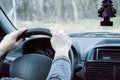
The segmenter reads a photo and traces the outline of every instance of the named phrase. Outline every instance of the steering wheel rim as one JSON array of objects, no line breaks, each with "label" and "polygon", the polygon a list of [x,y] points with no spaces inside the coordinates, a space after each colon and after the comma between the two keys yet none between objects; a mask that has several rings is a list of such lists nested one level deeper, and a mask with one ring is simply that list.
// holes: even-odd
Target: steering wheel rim
[{"label": "steering wheel rim", "polygon": [[32,35],[40,35],[38,34],[43,35],[45,35],[51,37],[52,37],[52,36],[49,29],[43,28],[31,28],[33,29],[29,29],[24,32],[19,36],[17,40],[21,39],[19,38],[23,38],[30,37]]},{"label": "steering wheel rim", "polygon": [[[29,29],[23,33],[23,34],[18,37],[18,39],[23,38],[29,37],[33,35],[39,35],[37,34],[41,35],[45,35],[51,37],[52,36],[49,30],[50,29],[40,28],[32,28],[34,29]],[[72,51],[72,49],[70,49],[69,53],[69,57],[71,61],[71,68],[72,66],[71,70],[72,74],[71,75],[71,80],[73,78],[74,70],[74,55]],[[14,65],[12,65],[12,68],[10,65],[10,74],[12,77],[16,77],[13,75],[11,75],[12,71],[14,71],[15,68]],[[13,63],[12,64],[14,64],[14,60]],[[16,65],[16,64],[15,63],[15,65]]]}]

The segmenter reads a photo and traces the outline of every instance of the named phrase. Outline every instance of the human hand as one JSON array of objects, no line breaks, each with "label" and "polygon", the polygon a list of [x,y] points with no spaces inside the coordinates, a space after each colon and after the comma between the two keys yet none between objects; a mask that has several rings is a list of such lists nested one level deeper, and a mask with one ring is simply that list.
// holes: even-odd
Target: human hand
[{"label": "human hand", "polygon": [[71,47],[71,39],[67,34],[62,31],[58,32],[58,33],[52,28],[51,27],[50,31],[52,35],[51,39],[51,43],[52,47],[55,51],[56,53],[55,52],[55,57],[58,56],[63,55],[68,57],[68,52]]},{"label": "human hand", "polygon": [[28,30],[26,28],[22,28],[20,29],[15,31],[11,33],[6,35],[3,39],[0,44],[0,57],[5,54],[5,53],[14,49],[24,40],[22,39],[17,40],[19,41],[16,40],[20,34],[21,35],[24,31]]}]

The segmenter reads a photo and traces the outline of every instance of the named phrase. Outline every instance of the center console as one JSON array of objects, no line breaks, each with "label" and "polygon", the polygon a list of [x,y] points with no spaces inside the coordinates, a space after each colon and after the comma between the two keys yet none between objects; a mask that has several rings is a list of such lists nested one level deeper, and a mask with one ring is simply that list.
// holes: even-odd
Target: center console
[{"label": "center console", "polygon": [[89,53],[88,54],[89,59],[86,58],[85,68],[86,74],[86,76],[87,80],[120,80],[120,47],[115,48],[113,47],[96,47],[98,48],[94,48],[94,50]]}]

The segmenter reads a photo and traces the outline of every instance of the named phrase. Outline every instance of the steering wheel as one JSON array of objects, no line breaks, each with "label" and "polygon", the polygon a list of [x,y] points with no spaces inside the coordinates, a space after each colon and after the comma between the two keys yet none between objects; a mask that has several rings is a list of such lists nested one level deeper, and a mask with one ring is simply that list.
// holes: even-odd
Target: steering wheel
[{"label": "steering wheel", "polygon": [[[52,61],[52,59],[46,56],[38,54],[31,54],[27,53],[29,54],[23,54],[23,56],[19,57],[13,61],[10,65],[10,76],[13,77],[18,77],[25,80],[44,80],[46,79],[50,69]],[[33,35],[45,35],[50,37],[52,36],[49,30],[48,29],[40,28],[32,28],[34,29],[30,29],[28,30],[18,37],[18,39],[23,38],[29,37]],[[71,73],[72,71],[71,79],[72,79],[74,72],[74,55],[72,51],[72,49],[70,49],[69,53],[69,57],[71,61],[71,65],[72,63],[71,68],[72,66]],[[49,42],[48,46],[50,44]],[[46,39],[48,39],[47,37]]]}]

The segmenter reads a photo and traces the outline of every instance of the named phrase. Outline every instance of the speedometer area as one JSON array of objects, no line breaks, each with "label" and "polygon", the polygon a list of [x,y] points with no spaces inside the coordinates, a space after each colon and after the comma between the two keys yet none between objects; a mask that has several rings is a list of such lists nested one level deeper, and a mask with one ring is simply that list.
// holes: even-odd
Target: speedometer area
[{"label": "speedometer area", "polygon": [[23,50],[22,48],[23,52],[22,50],[23,55],[28,54],[39,54],[44,55],[52,59],[54,58],[54,53],[55,53],[51,46],[50,39],[51,38],[34,38],[36,39],[31,39],[26,41],[23,45]]},{"label": "speedometer area", "polygon": [[34,53],[41,54],[47,56],[51,58],[54,58],[54,51],[52,49],[48,48],[40,48],[39,46],[35,46],[37,47],[34,47],[32,52]]}]

